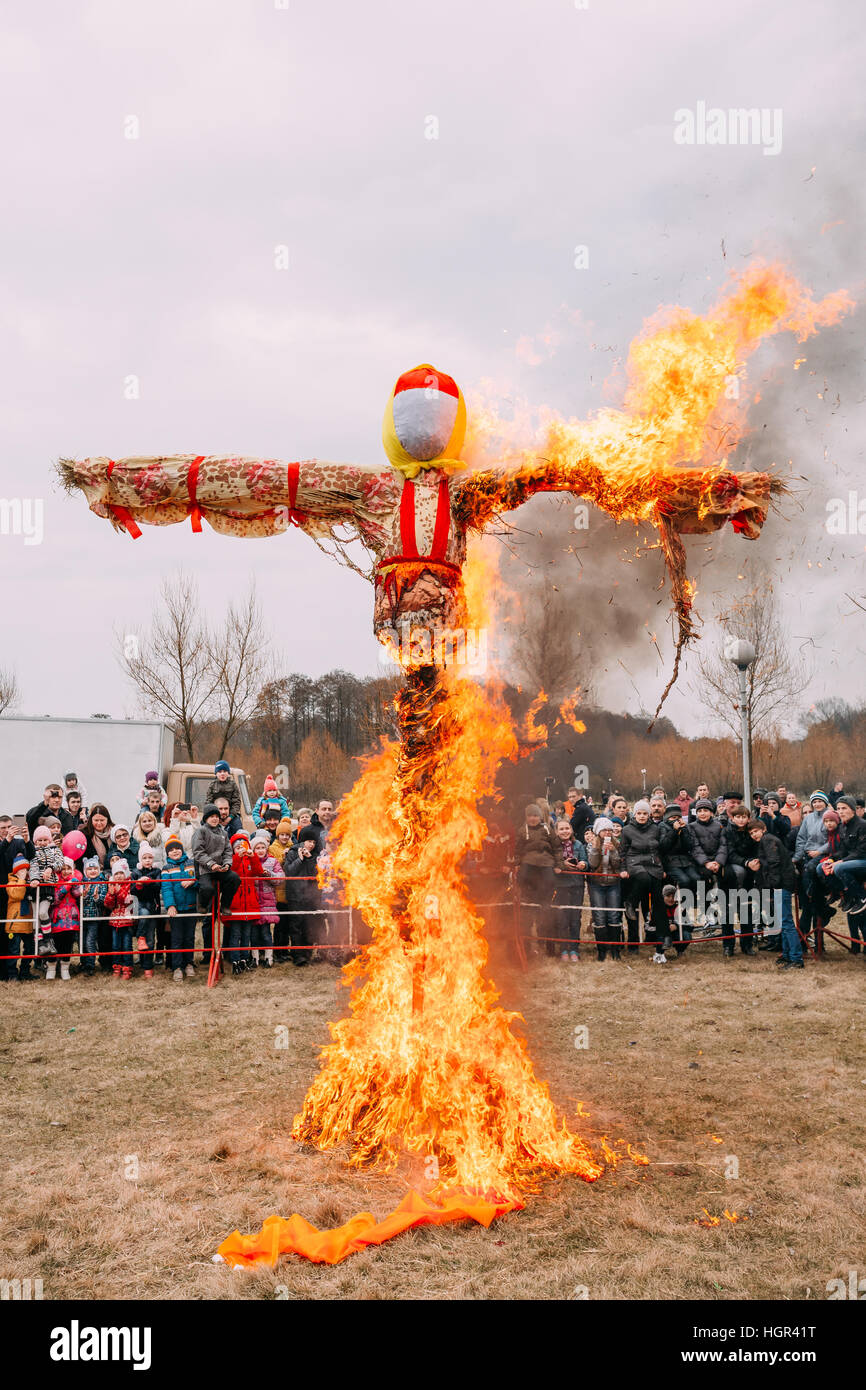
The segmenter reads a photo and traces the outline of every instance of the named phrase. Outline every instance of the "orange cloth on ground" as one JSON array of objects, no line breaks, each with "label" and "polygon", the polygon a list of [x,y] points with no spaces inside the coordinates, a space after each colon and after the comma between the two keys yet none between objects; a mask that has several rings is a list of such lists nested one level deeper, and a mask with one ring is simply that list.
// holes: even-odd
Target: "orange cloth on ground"
[{"label": "orange cloth on ground", "polygon": [[522,1209],[522,1202],[508,1200],[488,1201],[466,1193],[448,1194],[439,1203],[411,1189],[395,1210],[380,1222],[367,1212],[358,1214],[342,1226],[321,1232],[296,1213],[287,1220],[275,1215],[266,1219],[258,1233],[244,1237],[236,1230],[219,1246],[218,1254],[232,1267],[260,1264],[275,1266],[281,1254],[297,1253],[314,1262],[337,1263],[349,1255],[372,1245],[379,1245],[415,1225],[440,1224],[465,1219],[475,1220],[486,1227],[497,1217],[510,1211]]}]

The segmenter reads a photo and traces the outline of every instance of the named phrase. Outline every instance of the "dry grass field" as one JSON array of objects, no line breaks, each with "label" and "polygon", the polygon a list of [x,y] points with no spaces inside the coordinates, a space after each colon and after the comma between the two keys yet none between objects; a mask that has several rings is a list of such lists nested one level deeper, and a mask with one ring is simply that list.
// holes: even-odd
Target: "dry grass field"
[{"label": "dry grass field", "polygon": [[[276,1269],[233,1272],[210,1258],[230,1230],[254,1231],[268,1214],[299,1212],[318,1225],[337,1225],[361,1209],[385,1216],[418,1173],[357,1174],[337,1155],[304,1151],[288,1137],[291,1119],[316,1068],[317,1052],[346,997],[335,969],[320,963],[303,972],[284,967],[206,989],[203,972],[192,982],[97,979],[0,985],[3,1201],[0,1276],[42,1278],[45,1299],[569,1299],[824,1299],[827,1280],[866,1266],[866,1058],[862,1047],[866,964],[832,946],[829,958],[800,972],[778,972],[771,956],[723,962],[718,947],[693,948],[685,962],[655,968],[647,957],[624,964],[535,960],[528,973],[496,972],[506,1005],[521,1009],[535,1064],[565,1114],[582,1101],[590,1117],[577,1122],[589,1137],[626,1138],[650,1156],[648,1169],[624,1163],[591,1186],[573,1178],[548,1180],[525,1208],[484,1229],[467,1225],[420,1229],[329,1268],[287,1258]],[[707,1229],[694,1223],[704,1208],[718,1216],[727,1206],[748,1219]],[[589,1027],[589,1048],[573,1046],[579,1025]],[[737,1158],[739,1178],[724,1178],[728,1155]],[[288,1030],[288,1048],[275,1047],[281,1024]]]}]

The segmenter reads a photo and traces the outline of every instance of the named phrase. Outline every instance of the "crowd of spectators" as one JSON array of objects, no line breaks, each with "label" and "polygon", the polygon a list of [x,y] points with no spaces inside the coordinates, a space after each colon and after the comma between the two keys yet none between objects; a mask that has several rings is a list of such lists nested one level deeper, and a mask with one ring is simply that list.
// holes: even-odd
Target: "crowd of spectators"
[{"label": "crowd of spectators", "polygon": [[[848,931],[838,937],[856,956],[866,944],[866,823],[863,798],[848,794],[841,782],[804,800],[785,787],[755,790],[751,808],[735,788],[713,798],[704,783],[669,800],[661,786],[631,803],[617,790],[596,807],[591,795],[572,787],[565,802],[533,801],[515,830],[495,807],[488,812],[485,843],[463,863],[469,893],[493,935],[513,935],[521,955],[540,949],[574,964],[583,945],[594,944],[598,961],[619,960],[649,944],[657,965],[684,954],[695,938],[718,939],[725,957],[773,950],[781,967],[801,970],[811,934],[826,928],[839,910],[847,914]],[[106,804],[89,800],[75,773],[49,785],[20,823],[0,814],[0,916],[5,932],[0,951],[0,981],[70,978],[73,957],[82,976],[111,972],[123,981],[164,968],[179,984],[213,962],[215,922],[220,924],[223,958],[235,976],[290,961],[298,968],[326,958],[339,965],[353,946],[338,883],[329,871],[329,837],[336,810],[328,798],[297,811],[269,776],[253,809],[254,831],[243,825],[240,791],[226,761],[218,761],[202,808],[182,802],[170,804],[156,772],[147,772],[127,821],[114,821]]]},{"label": "crowd of spectators", "polygon": [[63,784],[51,782],[20,824],[8,815],[0,815],[0,916],[5,934],[0,952],[0,981],[71,978],[70,963],[75,956],[80,974],[93,976],[98,970],[129,981],[138,971],[147,979],[164,968],[178,984],[196,974],[196,960],[210,966],[214,949],[214,922],[219,923],[223,956],[235,976],[289,961],[300,968],[321,957],[340,963],[341,954],[327,951],[330,920],[339,907],[337,883],[321,888],[319,866],[327,868],[334,806],[327,798],[296,811],[269,776],[253,810],[254,831],[243,826],[240,792],[226,761],[217,762],[202,808],[181,801],[170,805],[156,772],[147,772],[128,821],[115,821],[107,805],[95,799],[90,805],[75,773],[67,773]]},{"label": "crowd of spectators", "polygon": [[526,806],[524,822],[514,830],[495,812],[488,819],[488,835],[469,869],[476,903],[512,881],[524,939],[571,963],[578,962],[587,912],[598,960],[618,960],[649,943],[654,963],[666,965],[671,955],[683,956],[693,938],[718,939],[724,957],[772,950],[781,968],[802,970],[811,934],[825,929],[839,911],[847,914],[848,931],[835,927],[832,932],[856,956],[866,943],[866,803],[837,782],[830,793],[817,789],[804,801],[786,787],[755,790],[752,807],[743,804],[743,790],[729,789],[714,798],[704,783],[692,794],[684,787],[670,801],[661,785],[632,803],[616,790],[595,807],[592,795],[571,787],[568,801],[551,805],[543,798]]}]

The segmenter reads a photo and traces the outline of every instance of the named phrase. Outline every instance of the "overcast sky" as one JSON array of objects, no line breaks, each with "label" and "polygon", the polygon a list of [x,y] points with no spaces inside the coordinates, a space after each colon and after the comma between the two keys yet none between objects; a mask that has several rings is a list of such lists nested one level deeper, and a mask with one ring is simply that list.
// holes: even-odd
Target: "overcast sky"
[{"label": "overcast sky", "polygon": [[[759,255],[782,258],[819,295],[843,286],[862,302],[863,79],[866,38],[859,5],[776,0],[703,7],[687,1],[572,4],[571,0],[320,3],[316,0],[71,0],[40,5],[6,0],[0,34],[3,188],[0,497],[44,499],[43,544],[4,535],[4,664],[16,667],[25,714],[132,714],[136,707],[115,659],[111,633],[147,625],[162,574],[181,567],[196,578],[213,614],[255,574],[286,669],[376,671],[371,589],[298,535],[244,542],[178,527],[149,529],[134,543],[55,488],[50,469],[59,455],[226,452],[380,462],[382,410],[396,375],[425,359],[456,376],[469,397],[483,379],[574,416],[617,401],[617,368],[645,318],[666,302],[708,308],[729,270]],[[750,549],[777,576],[796,640],[814,640],[820,670],[810,695],[863,692],[866,615],[843,595],[863,596],[864,536],[828,537],[823,527],[827,498],[857,487],[863,468],[862,312],[803,347],[781,338],[751,361],[750,381],[767,376],[750,455],[736,462],[793,462],[811,484]],[[782,111],[781,151],[676,144],[674,112],[701,103]],[[597,692],[612,708],[635,707],[628,680],[593,652]],[[650,707],[665,681],[648,645],[630,660]],[[689,733],[702,723],[687,677],[667,711]],[[740,541],[728,530],[719,552],[736,582]],[[588,247],[589,268],[574,268],[575,245]],[[288,271],[274,266],[279,245],[288,246]],[[131,374],[140,382],[138,400],[123,391]],[[555,352],[538,344],[554,330]]]}]

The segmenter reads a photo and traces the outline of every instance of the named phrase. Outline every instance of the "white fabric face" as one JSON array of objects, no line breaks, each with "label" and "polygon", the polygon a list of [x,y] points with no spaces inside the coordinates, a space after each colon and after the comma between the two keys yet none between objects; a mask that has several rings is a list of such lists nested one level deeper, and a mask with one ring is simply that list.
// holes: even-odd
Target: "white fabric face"
[{"label": "white fabric face", "polygon": [[457,417],[458,401],[456,397],[431,387],[408,389],[397,393],[393,400],[393,415],[395,432],[401,445],[411,457],[420,460],[431,460],[444,451],[451,434]]}]

